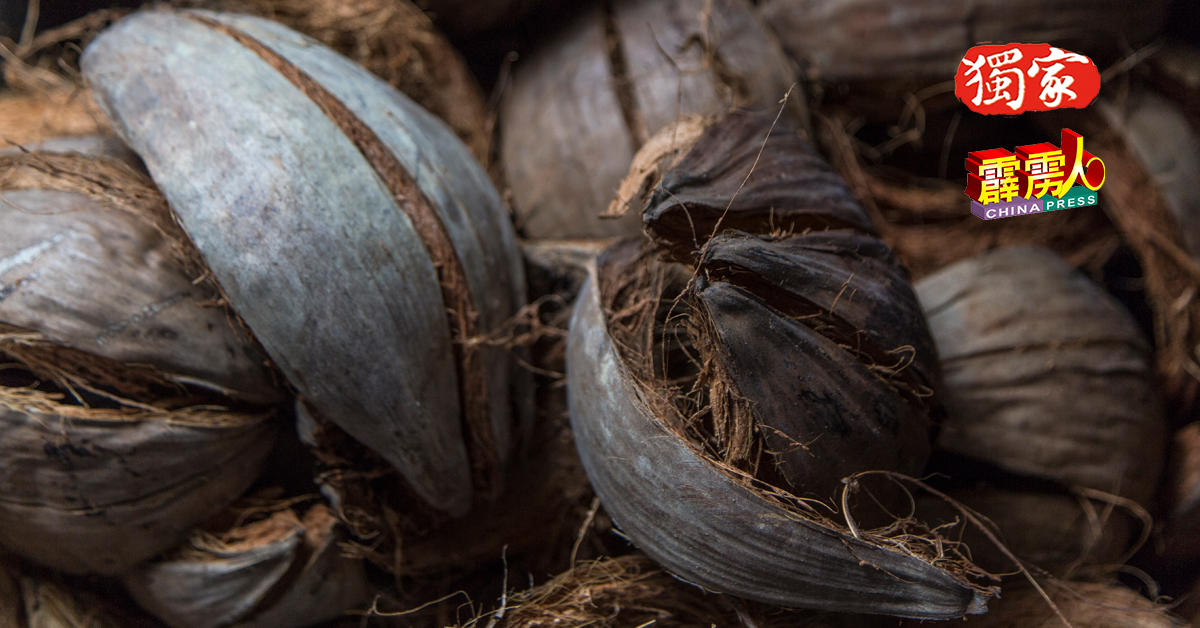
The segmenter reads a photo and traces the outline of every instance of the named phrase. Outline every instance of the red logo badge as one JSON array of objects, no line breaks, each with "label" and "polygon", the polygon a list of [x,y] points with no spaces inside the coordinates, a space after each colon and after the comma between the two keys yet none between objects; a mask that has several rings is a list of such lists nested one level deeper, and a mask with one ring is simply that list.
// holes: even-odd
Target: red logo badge
[{"label": "red logo badge", "polygon": [[1013,115],[1029,111],[1043,111],[1061,108],[1083,108],[1090,104],[1100,90],[1100,77],[1098,69],[1088,57],[1044,44],[977,45],[968,51],[961,62],[955,77],[955,95],[973,111],[980,113]]}]

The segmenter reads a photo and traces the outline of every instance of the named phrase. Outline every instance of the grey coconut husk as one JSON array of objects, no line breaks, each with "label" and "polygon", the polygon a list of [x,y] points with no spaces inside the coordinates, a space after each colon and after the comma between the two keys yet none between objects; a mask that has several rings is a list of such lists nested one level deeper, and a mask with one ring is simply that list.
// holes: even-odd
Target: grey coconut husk
[{"label": "grey coconut husk", "polygon": [[942,363],[947,414],[937,445],[944,450],[1000,466],[1009,471],[1116,494],[1147,504],[1160,478],[1167,430],[1152,378],[1150,348],[1133,319],[1120,303],[1048,250],[1031,247],[1015,247],[993,251],[943,269],[917,283],[917,292],[929,321]]},{"label": "grey coconut husk", "polygon": [[[598,216],[606,209],[638,150],[656,133],[684,114],[716,115],[737,107],[778,112],[780,100],[797,82],[777,43],[744,0],[709,2],[702,0],[637,2],[624,0],[588,5],[573,21],[514,67],[512,83],[500,106],[501,164],[512,192],[517,221],[526,236],[533,239],[604,237],[637,234],[636,219],[603,220]],[[788,100],[785,114],[797,130],[808,125],[803,95],[797,86]]]},{"label": "grey coconut husk", "polygon": [[[967,485],[977,460],[1002,470],[1001,474],[982,470],[983,485],[957,489],[949,494],[992,520],[1011,553],[1042,570],[1067,578],[1087,565],[1123,564],[1148,537],[1151,523],[1145,509],[1154,494],[1163,464],[1166,424],[1152,377],[1149,346],[1124,307],[1050,251],[1033,247],[1014,247],[990,252],[942,269],[916,284],[942,359],[947,414],[937,447],[967,460],[948,458],[935,468]],[[980,533],[966,529],[964,539],[974,549],[977,563],[995,572],[1014,567],[1009,559],[979,541]],[[942,508],[938,523],[951,523],[959,514]]]},{"label": "grey coconut husk", "polygon": [[171,0],[172,6],[200,8],[249,14],[271,19],[317,40],[358,63],[446,122],[485,167],[492,163],[492,138],[493,120],[486,108],[483,92],[462,57],[422,10],[407,0]]},{"label": "grey coconut husk", "polygon": [[470,509],[473,493],[495,498],[523,420],[511,407],[515,365],[508,351],[467,341],[489,333],[517,312],[524,299],[523,274],[512,228],[484,170],[445,125],[379,79],[315,41],[268,20],[227,13],[148,11],[133,15],[103,33],[83,53],[82,68],[117,131],[142,158],[226,296],[301,397],[309,414],[336,424],[379,453],[398,470],[423,503],[458,517]]},{"label": "grey coconut husk", "polygon": [[348,555],[342,546],[347,540],[346,530],[329,508],[319,502],[304,509],[302,504],[289,501],[256,505],[228,513],[232,524],[225,530],[197,530],[181,548],[126,575],[122,580],[137,603],[173,628],[221,628],[226,626],[293,628],[318,624],[337,617],[349,610],[362,610],[371,604],[372,591],[361,556]]},{"label": "grey coconut husk", "polygon": [[1,213],[12,232],[0,247],[4,300],[0,305],[0,348],[7,362],[0,394],[0,445],[6,462],[0,501],[0,543],[30,560],[68,572],[116,574],[178,543],[190,528],[220,510],[251,484],[274,441],[275,429],[264,406],[282,397],[252,343],[220,307],[204,307],[218,296],[211,286],[198,285],[189,246],[168,218],[163,199],[144,176],[117,161],[72,155],[24,154],[0,156]]},{"label": "grey coconut husk", "polygon": [[[905,518],[866,532],[849,513],[857,480],[843,489],[841,479],[869,469],[920,473],[937,409],[937,366],[918,306],[901,268],[884,245],[871,236],[865,214],[813,150],[785,129],[772,136],[772,118],[731,116],[711,124],[684,155],[649,184],[643,219],[657,247],[628,242],[612,246],[593,266],[575,307],[568,346],[568,390],[575,441],[594,487],[615,523],[636,545],[678,577],[709,589],[767,603],[839,611],[946,618],[982,611],[992,590],[970,584],[966,574],[981,575],[949,545],[947,554],[926,553],[940,542],[915,520]],[[687,239],[673,237],[666,198],[684,199],[681,212],[701,216],[730,206],[728,221],[758,234],[729,230],[712,237],[702,227]],[[735,207],[741,181],[749,199],[773,200],[779,215],[751,201]],[[818,504],[839,499],[843,507],[838,515],[822,516]],[[690,263],[674,265],[655,260],[656,255]],[[761,166],[761,178],[747,175]]]}]

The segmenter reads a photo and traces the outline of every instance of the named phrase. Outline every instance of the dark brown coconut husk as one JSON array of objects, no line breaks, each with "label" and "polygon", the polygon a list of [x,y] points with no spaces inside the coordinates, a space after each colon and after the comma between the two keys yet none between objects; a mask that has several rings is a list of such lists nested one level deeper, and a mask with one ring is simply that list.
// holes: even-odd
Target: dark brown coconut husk
[{"label": "dark brown coconut husk", "polygon": [[[912,517],[889,514],[889,483],[880,476],[854,477],[847,488],[841,479],[862,471],[889,469],[918,475],[928,452],[930,431],[941,408],[935,394],[938,369],[927,329],[904,270],[872,232],[870,220],[829,166],[801,140],[768,118],[733,115],[707,125],[682,156],[646,145],[665,161],[656,165],[637,163],[623,188],[641,193],[644,225],[654,244],[628,240],[609,248],[599,260],[596,276],[606,332],[622,361],[623,380],[663,429],[661,438],[676,437],[737,484],[800,519],[881,547],[892,547],[956,575],[962,583],[983,574],[972,565],[960,547]],[[744,585],[685,570],[713,555],[707,548],[677,557],[684,568],[664,558],[652,521],[645,521],[613,488],[639,472],[616,462],[602,473],[590,468],[626,454],[616,448],[592,458],[589,470],[603,479],[601,495],[617,520],[644,550],[686,578],[723,591]],[[581,414],[580,425],[601,434],[595,416]],[[697,503],[743,500],[708,494]],[[750,541],[755,547],[772,542],[766,537]],[[739,594],[753,599],[758,593],[738,588]],[[729,556],[738,565],[752,558]],[[668,503],[663,516],[675,516]]]},{"label": "dark brown coconut husk", "polygon": [[170,0],[173,6],[202,8],[255,15],[272,19],[313,38],[355,61],[399,90],[448,124],[486,169],[491,162],[493,116],[487,111],[482,90],[460,55],[437,29],[427,15],[407,0]]},{"label": "dark brown coconut husk", "polygon": [[[829,500],[842,477],[865,468],[850,468],[836,450],[848,430],[838,410],[827,413],[815,399],[854,388],[844,401],[828,401],[829,407],[849,408],[862,398],[874,399],[875,412],[882,404],[897,403],[893,421],[912,422],[896,399],[886,400],[868,384],[855,388],[853,375],[830,382],[815,380],[811,374],[834,367],[803,368],[804,392],[764,385],[762,361],[775,354],[775,343],[787,342],[770,331],[797,320],[855,357],[922,414],[936,417],[940,407],[933,397],[939,375],[932,343],[904,270],[873,234],[870,220],[832,169],[807,142],[769,118],[732,115],[720,121],[685,119],[650,140],[621,188],[644,203],[643,222],[658,254],[684,266],[659,267],[643,252],[605,297],[618,344],[644,381],[674,382],[661,391],[664,399],[674,399],[683,431],[699,430],[689,436],[723,461],[755,476],[757,469],[785,475],[794,489]],[[919,473],[922,446],[933,419],[916,419],[922,437],[895,436],[887,447],[905,452],[906,472]],[[793,423],[794,409],[775,400],[816,394],[806,411],[815,416]],[[885,466],[891,455],[862,442],[852,447],[861,455]],[[658,150],[663,139],[682,137],[677,151]],[[756,306],[781,318],[752,321]],[[732,292],[710,298],[710,286],[730,285]],[[768,369],[785,368],[809,356],[792,356]],[[806,421],[826,422],[824,430],[806,432]],[[669,358],[666,347],[678,342],[681,355]],[[648,309],[657,297],[663,300],[665,311]],[[685,267],[698,264],[690,283]],[[819,340],[812,350],[819,355],[826,350]],[[759,462],[774,457],[774,471]],[[851,372],[854,360],[838,366]],[[645,326],[666,325],[653,333]],[[893,354],[903,348],[907,361]]]}]

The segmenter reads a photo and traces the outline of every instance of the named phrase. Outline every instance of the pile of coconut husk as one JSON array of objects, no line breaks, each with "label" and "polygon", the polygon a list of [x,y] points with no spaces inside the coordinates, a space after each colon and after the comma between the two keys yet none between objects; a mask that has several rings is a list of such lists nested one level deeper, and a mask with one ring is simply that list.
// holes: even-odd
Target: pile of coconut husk
[{"label": "pile of coconut husk", "polygon": [[[1149,354],[1172,432],[1166,475],[1155,498],[1142,505],[1119,494],[1021,477],[1035,498],[1017,501],[993,484],[1005,473],[939,457],[936,470],[963,469],[964,483],[905,484],[914,505],[943,514],[944,527],[897,515],[884,529],[897,538],[917,534],[924,552],[951,554],[964,569],[987,563],[1004,590],[985,615],[967,620],[978,626],[1175,626],[1178,618],[1200,619],[1200,429],[1194,419],[1200,397],[1200,268],[1185,194],[1191,170],[1165,170],[1148,156],[1137,112],[1152,89],[1197,133],[1196,50],[1175,43],[1156,54],[1133,55],[1105,73],[1104,105],[1017,119],[982,118],[949,99],[945,85],[909,92],[885,89],[867,113],[851,99],[823,98],[819,88],[802,105],[811,113],[814,142],[870,215],[874,228],[916,280],[995,249],[1021,245],[1043,246],[1121,299],[1151,340]],[[523,245],[531,304],[499,332],[468,341],[514,351],[534,378],[535,419],[504,482],[518,489],[458,520],[421,506],[386,461],[336,427],[282,410],[286,421],[300,420],[301,437],[285,437],[268,460],[266,475],[236,504],[194,531],[185,544],[159,557],[153,569],[220,562],[239,552],[295,541],[280,583],[301,582],[302,565],[319,540],[332,556],[351,561],[367,592],[344,617],[325,621],[322,626],[459,626],[475,628],[561,626],[800,626],[819,627],[915,625],[917,620],[788,609],[706,591],[671,574],[630,544],[593,494],[575,447],[564,385],[567,322],[591,260],[613,242],[599,239],[526,241]],[[272,18],[339,51],[441,117],[495,177],[494,125],[477,79],[427,14],[405,0],[172,0],[167,4],[246,13]],[[78,170],[79,156],[21,155],[21,150],[70,151],[127,159],[127,173],[137,174],[141,164],[119,144],[77,71],[78,49],[126,11],[111,10],[4,44],[4,90],[0,92],[0,141],[17,155],[0,156],[0,167],[24,164],[8,172],[6,189],[69,179],[75,191],[103,198],[110,183],[96,170]],[[961,158],[966,151],[1057,141],[1058,128],[1073,128],[1109,167],[1100,206],[985,222],[969,214]],[[109,579],[64,577],[19,558],[0,556],[0,628],[43,626],[157,626],[138,606]],[[1007,504],[1041,503],[1065,525],[1029,535],[1061,539],[1062,551],[1027,561],[1008,550],[1023,540],[998,533]],[[655,51],[667,68],[681,51],[713,56],[709,42],[688,40],[685,48]],[[255,613],[274,606],[284,594],[273,583],[254,604]],[[136,576],[143,606],[158,593],[144,572]],[[323,531],[302,550],[306,529]],[[613,2],[603,9],[612,38]],[[202,266],[184,255],[178,261],[191,269]],[[612,41],[603,40],[606,55],[616,59]],[[613,89],[628,93],[637,77]]]}]

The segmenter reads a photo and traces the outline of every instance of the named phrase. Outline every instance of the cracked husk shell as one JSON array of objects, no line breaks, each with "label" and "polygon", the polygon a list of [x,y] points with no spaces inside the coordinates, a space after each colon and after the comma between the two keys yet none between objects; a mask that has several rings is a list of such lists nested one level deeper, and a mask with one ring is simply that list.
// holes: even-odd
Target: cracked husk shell
[{"label": "cracked husk shell", "polygon": [[83,71],[118,132],[141,157],[230,302],[298,393],[313,416],[329,420],[380,454],[399,471],[425,503],[454,515],[466,514],[474,495],[495,496],[515,432],[510,392],[516,366],[507,351],[465,341],[490,332],[514,314],[524,301],[523,269],[513,230],[487,174],[445,125],[384,82],[325,47],[274,22],[247,16],[197,11],[144,11],[125,19],[97,37],[82,55]]},{"label": "cracked husk shell", "polygon": [[268,514],[249,523],[244,522],[218,533],[196,531],[183,547],[164,558],[142,566],[122,579],[133,597],[141,606],[174,628],[222,628],[229,625],[244,628],[297,628],[322,622],[342,615],[346,610],[367,607],[371,596],[363,559],[344,556],[341,546],[346,534],[333,513],[323,503],[312,506],[302,515],[285,504],[265,509]]},{"label": "cracked husk shell", "polygon": [[[575,306],[568,341],[567,375],[572,426],[584,467],[613,522],[642,550],[676,576],[710,590],[786,607],[943,619],[983,612],[992,589],[970,583],[980,573],[953,552],[935,556],[904,540],[934,533],[913,520],[860,528],[846,511],[844,525],[817,511],[841,497],[843,508],[853,508],[859,472],[918,474],[929,454],[931,431],[940,408],[936,395],[938,372],[932,341],[905,271],[872,232],[864,211],[815,153],[786,128],[773,128],[771,117],[736,115],[712,122],[686,153],[647,187],[643,218],[654,244],[626,241],[612,246],[593,264]],[[716,216],[694,231],[666,228],[665,196],[675,197],[681,214],[707,215],[729,206],[727,230]],[[744,202],[733,198],[756,164],[763,169]],[[754,202],[772,198],[776,212]],[[760,157],[745,160],[747,142]]]},{"label": "cracked husk shell", "polygon": [[[622,236],[638,233],[636,218],[600,219],[637,152],[653,135],[683,114],[719,115],[736,106],[778,113],[782,97],[797,83],[780,48],[745,0],[706,2],[702,0],[619,0],[586,7],[571,23],[515,67],[511,89],[500,110],[500,156],[507,183],[513,191],[517,222],[532,239]],[[788,101],[786,115],[797,129],[808,125],[802,90],[795,86]]]},{"label": "cracked husk shell", "polygon": [[1163,465],[1166,425],[1152,380],[1149,345],[1123,306],[1052,252],[1038,247],[1015,247],[991,251],[948,267],[919,281],[917,289],[942,360],[947,417],[937,443],[941,449],[998,466],[1008,471],[1119,495],[1144,504],[1151,498]]},{"label": "cracked husk shell", "polygon": [[204,306],[218,295],[208,285],[193,283],[181,241],[174,239],[161,197],[143,176],[114,160],[31,153],[0,156],[1,219],[9,230],[0,248],[0,349],[7,366],[0,374],[0,458],[5,461],[0,478],[0,544],[32,561],[72,573],[118,574],[179,542],[189,529],[226,506],[251,484],[274,441],[275,429],[268,412],[244,404],[233,406],[230,397],[266,404],[282,397],[268,368],[223,308]]},{"label": "cracked husk shell", "polygon": [[985,609],[982,595],[946,572],[916,557],[860,540],[843,531],[798,516],[753,488],[737,481],[665,423],[651,393],[636,378],[620,355],[607,327],[599,269],[593,266],[575,307],[568,344],[568,384],[572,425],[578,449],[594,488],[617,525],[636,545],[678,577],[711,590],[784,606],[936,618],[956,617]]}]

